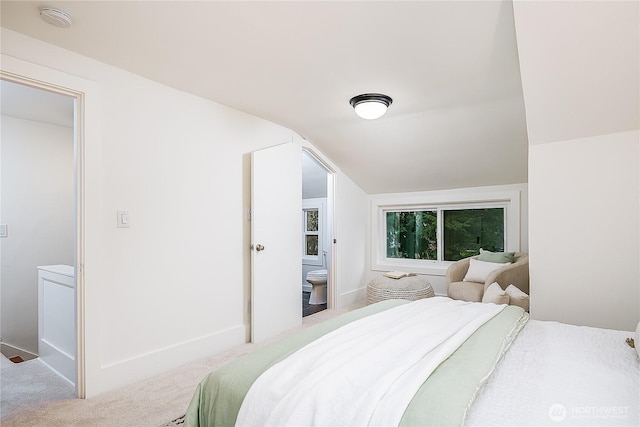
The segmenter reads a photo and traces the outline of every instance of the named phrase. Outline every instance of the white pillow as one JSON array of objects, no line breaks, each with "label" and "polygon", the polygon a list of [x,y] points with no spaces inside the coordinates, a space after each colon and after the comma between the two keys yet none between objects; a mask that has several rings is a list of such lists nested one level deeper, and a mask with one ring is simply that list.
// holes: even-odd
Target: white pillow
[{"label": "white pillow", "polygon": [[511,263],[497,263],[480,261],[471,257],[469,268],[463,280],[464,281],[483,283],[485,283],[487,276],[493,271]]},{"label": "white pillow", "polygon": [[493,282],[485,291],[482,300],[483,303],[505,304],[509,304],[509,296],[501,287],[497,282]]},{"label": "white pillow", "polygon": [[509,304],[512,305],[518,306],[522,308],[528,312],[530,305],[529,295],[525,293],[514,285],[510,284],[505,291],[509,298]]}]

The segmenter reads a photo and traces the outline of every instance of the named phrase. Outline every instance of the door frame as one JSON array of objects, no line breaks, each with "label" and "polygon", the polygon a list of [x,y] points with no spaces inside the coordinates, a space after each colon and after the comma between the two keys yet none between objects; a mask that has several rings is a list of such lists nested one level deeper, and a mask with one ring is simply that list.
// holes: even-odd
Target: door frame
[{"label": "door frame", "polygon": [[327,259],[327,309],[332,309],[337,307],[337,297],[336,268],[337,264],[335,223],[336,225],[335,210],[335,176],[336,172],[334,168],[326,161],[311,147],[303,145],[301,150],[311,156],[321,165],[327,170],[327,196],[325,224],[329,232],[329,241]]},{"label": "door frame", "polygon": [[76,353],[76,380],[75,389],[77,398],[85,398],[86,394],[85,361],[85,303],[84,260],[84,226],[85,222],[84,215],[84,184],[85,180],[84,167],[85,139],[84,131],[85,115],[85,93],[77,90],[30,78],[25,76],[0,69],[0,79],[17,84],[74,98],[74,229],[75,233],[74,256],[75,281]]}]

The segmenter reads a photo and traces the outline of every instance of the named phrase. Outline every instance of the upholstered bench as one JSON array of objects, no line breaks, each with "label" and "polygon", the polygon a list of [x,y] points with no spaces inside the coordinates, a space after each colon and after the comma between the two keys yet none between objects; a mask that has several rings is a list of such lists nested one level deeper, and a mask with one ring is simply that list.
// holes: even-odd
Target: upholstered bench
[{"label": "upholstered bench", "polygon": [[435,294],[428,280],[422,276],[416,275],[397,279],[381,276],[373,279],[368,283],[366,291],[366,303],[371,304],[388,299],[394,299],[417,300],[434,296]]}]

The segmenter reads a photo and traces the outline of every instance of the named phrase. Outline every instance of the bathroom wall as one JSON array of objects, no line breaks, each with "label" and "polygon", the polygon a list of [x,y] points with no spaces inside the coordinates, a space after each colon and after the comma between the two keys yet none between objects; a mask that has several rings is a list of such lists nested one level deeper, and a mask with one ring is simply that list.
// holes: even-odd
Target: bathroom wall
[{"label": "bathroom wall", "polygon": [[3,345],[3,353],[14,352],[13,348],[37,355],[38,337],[37,265],[63,264],[74,265],[74,129],[1,115],[1,157],[0,176],[2,200],[0,207],[1,222],[8,225],[8,237],[0,239],[1,251],[1,282],[0,292],[1,316],[0,329]]}]

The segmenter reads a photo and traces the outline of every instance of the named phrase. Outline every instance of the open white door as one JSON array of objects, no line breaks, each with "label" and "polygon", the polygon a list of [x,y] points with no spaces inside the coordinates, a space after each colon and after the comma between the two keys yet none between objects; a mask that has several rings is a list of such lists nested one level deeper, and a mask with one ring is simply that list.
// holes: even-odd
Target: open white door
[{"label": "open white door", "polygon": [[302,317],[301,292],[302,269],[301,259],[302,207],[302,156],[301,147],[290,143],[252,152],[251,197],[252,286],[251,299],[251,342],[262,341],[288,329],[300,325]]}]

